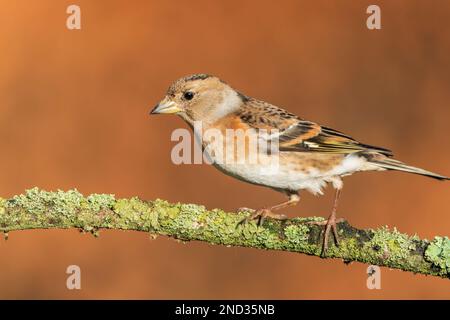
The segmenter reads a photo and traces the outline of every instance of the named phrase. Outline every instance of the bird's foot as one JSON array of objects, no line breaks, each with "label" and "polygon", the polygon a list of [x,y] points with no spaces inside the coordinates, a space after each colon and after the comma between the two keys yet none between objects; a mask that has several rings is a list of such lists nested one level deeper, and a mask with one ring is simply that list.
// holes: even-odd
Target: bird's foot
[{"label": "bird's foot", "polygon": [[328,248],[329,236],[329,235],[332,229],[336,245],[337,246],[339,246],[339,238],[336,225],[338,223],[345,221],[345,219],[341,218],[336,218],[334,214],[332,214],[327,220],[319,221],[311,221],[307,223],[310,224],[322,226],[325,226],[325,230],[323,246],[321,255],[324,257]]},{"label": "bird's foot", "polygon": [[[278,220],[286,220],[288,216],[281,214],[276,214],[271,211],[270,208],[261,208],[263,209],[253,210],[254,209],[246,210],[241,210],[244,211],[248,211],[252,212],[250,215],[239,222],[238,225],[243,225],[241,224],[247,223],[253,220],[258,220],[257,224],[260,226],[263,224],[264,220],[268,217]],[[245,208],[240,208],[243,209]]]}]

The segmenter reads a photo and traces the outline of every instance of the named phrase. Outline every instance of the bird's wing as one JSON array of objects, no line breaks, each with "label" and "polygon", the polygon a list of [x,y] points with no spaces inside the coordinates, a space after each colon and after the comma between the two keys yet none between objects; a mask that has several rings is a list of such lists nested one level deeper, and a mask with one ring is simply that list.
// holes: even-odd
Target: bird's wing
[{"label": "bird's wing", "polygon": [[278,138],[279,146],[279,151],[316,152],[346,154],[358,152],[376,152],[388,156],[393,156],[392,152],[387,149],[361,143],[341,132],[318,124],[310,121],[304,120],[280,108],[261,101],[253,100],[246,103],[241,109],[239,113],[240,120],[247,126],[257,129],[267,129],[270,133],[270,139]]}]

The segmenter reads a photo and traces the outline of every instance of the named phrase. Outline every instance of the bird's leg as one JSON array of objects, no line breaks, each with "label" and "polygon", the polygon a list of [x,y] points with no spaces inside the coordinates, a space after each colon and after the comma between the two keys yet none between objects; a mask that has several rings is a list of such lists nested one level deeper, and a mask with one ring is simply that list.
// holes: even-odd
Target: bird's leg
[{"label": "bird's leg", "polygon": [[[274,219],[284,220],[288,217],[282,214],[276,214],[272,212],[290,206],[295,205],[299,202],[300,196],[296,193],[289,193],[289,200],[279,204],[269,207],[263,208],[256,210],[254,210],[252,214],[239,222],[239,224],[245,223],[258,218],[258,225],[262,225],[266,217],[270,217]],[[248,209],[245,211],[249,211]]]},{"label": "bird's leg", "polygon": [[321,225],[325,225],[325,230],[322,254],[326,254],[325,253],[328,248],[328,243],[330,231],[332,230],[335,239],[336,245],[339,245],[339,238],[338,236],[336,224],[345,220],[342,218],[336,218],[336,214],[339,197],[340,197],[341,189],[336,189],[336,191],[332,211],[330,215],[327,220],[321,221],[312,221],[308,223],[310,224]]}]

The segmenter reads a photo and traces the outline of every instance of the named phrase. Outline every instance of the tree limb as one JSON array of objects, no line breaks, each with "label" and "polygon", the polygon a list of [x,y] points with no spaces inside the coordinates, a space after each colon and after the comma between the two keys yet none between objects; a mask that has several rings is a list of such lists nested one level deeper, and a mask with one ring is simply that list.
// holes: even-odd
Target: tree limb
[{"label": "tree limb", "polygon": [[[320,256],[322,247],[323,228],[305,222],[320,220],[324,218],[297,218],[281,221],[267,219],[260,228],[253,222],[237,226],[238,222],[244,218],[247,213],[228,213],[218,209],[207,210],[202,206],[191,204],[172,204],[162,200],[144,201],[137,198],[125,199],[115,199],[114,195],[95,194],[85,197],[76,190],[51,192],[44,191],[34,188],[10,199],[0,199],[0,230],[6,234],[10,231],[30,229],[67,228],[78,228],[97,235],[99,229],[114,229],[144,231],[154,235],[164,235],[185,241],[194,240],[203,241],[213,244],[248,247],[304,253],[310,255]],[[340,247],[330,244],[325,258],[339,258],[347,262],[355,261],[450,279],[450,240],[446,237],[435,237],[431,242],[399,233],[397,230],[389,230],[385,227],[377,230],[360,230],[351,226],[346,222],[338,223],[338,231],[340,235]]]}]

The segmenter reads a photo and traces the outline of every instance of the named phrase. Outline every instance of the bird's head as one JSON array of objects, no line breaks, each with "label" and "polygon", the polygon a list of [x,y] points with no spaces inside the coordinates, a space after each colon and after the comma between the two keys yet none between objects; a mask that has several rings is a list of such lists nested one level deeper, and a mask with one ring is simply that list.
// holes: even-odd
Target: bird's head
[{"label": "bird's head", "polygon": [[213,121],[239,109],[241,105],[247,98],[233,89],[227,84],[216,77],[204,74],[195,74],[177,80],[170,86],[164,99],[160,102],[151,110],[150,114],[177,114],[189,123],[196,121]]}]

